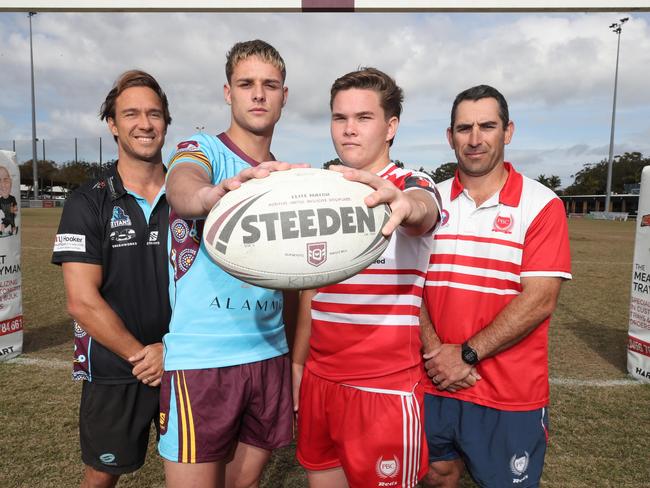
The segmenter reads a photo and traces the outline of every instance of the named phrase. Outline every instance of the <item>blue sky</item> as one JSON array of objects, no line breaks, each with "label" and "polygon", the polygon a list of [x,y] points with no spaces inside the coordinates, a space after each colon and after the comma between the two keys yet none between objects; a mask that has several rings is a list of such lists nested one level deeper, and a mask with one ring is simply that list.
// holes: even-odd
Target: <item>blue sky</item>
[{"label": "blue sky", "polygon": [[[328,91],[333,79],[361,65],[375,66],[393,75],[406,93],[403,116],[392,156],[418,168],[433,169],[454,158],[444,138],[454,94],[474,84],[490,83],[505,94],[517,130],[505,156],[528,176],[558,174],[566,186],[583,164],[607,158],[608,150],[617,37],[607,27],[622,16],[630,16],[622,35],[615,154],[637,149],[650,157],[650,14],[619,13],[569,14],[377,14],[252,14],[42,13],[33,18],[35,69],[37,96],[37,137],[46,139],[46,156],[61,161],[74,159],[74,137],[78,138],[79,158],[97,160],[99,136],[103,137],[104,161],[115,156],[115,148],[104,124],[97,118],[98,107],[118,74],[135,66],[156,75],[169,97],[174,121],[168,132],[166,154],[177,141],[192,134],[197,126],[205,126],[205,132],[217,133],[227,128],[229,113],[222,97],[223,65],[226,51],[236,41],[262,37],[280,50],[288,66],[289,101],[277,129],[272,149],[277,156],[288,161],[307,161],[316,167],[335,156],[329,137]],[[18,139],[18,160],[31,159],[31,130],[28,21],[25,13],[0,13],[0,148],[11,148],[9,140]]]}]

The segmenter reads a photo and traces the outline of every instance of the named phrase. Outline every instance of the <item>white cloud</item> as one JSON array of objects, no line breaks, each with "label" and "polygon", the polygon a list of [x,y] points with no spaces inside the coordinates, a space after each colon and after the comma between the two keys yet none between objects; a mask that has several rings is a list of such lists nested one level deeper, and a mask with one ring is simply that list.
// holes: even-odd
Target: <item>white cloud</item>
[{"label": "white cloud", "polygon": [[[168,93],[174,121],[168,133],[170,144],[204,126],[206,132],[216,133],[226,128],[230,116],[222,98],[223,66],[227,49],[236,41],[261,37],[276,46],[287,61],[290,98],[274,142],[275,153],[289,160],[307,160],[317,165],[333,156],[328,129],[329,86],[336,77],[361,65],[374,65],[394,75],[406,92],[404,116],[394,151],[394,157],[433,169],[453,157],[443,136],[454,94],[476,83],[490,83],[500,89],[510,101],[512,117],[519,125],[509,154],[520,157],[525,168],[548,174],[562,172],[563,181],[580,168],[584,158],[600,158],[600,154],[580,154],[579,148],[607,145],[617,37],[606,28],[618,14],[311,14],[172,14],[42,13],[33,18],[37,91],[38,135],[47,139],[96,138],[100,136],[113,143],[96,113],[117,74],[134,66],[153,73]],[[650,95],[647,85],[647,67],[650,63],[650,15],[633,13],[622,34],[617,144],[650,153],[648,140]],[[29,46],[27,15],[0,13],[0,112],[9,124],[1,138],[30,137]]]}]

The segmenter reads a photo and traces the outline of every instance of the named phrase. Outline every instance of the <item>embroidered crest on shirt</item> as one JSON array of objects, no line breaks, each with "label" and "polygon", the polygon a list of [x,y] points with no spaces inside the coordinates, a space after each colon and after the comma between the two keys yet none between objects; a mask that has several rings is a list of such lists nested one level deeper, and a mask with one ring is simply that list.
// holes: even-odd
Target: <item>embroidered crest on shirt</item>
[{"label": "embroidered crest on shirt", "polygon": [[508,214],[498,213],[493,223],[493,232],[501,232],[506,234],[510,234],[512,229],[514,225],[514,219],[512,214]]},{"label": "embroidered crest on shirt", "polygon": [[111,228],[113,229],[117,227],[126,226],[131,226],[132,224],[131,220],[128,214],[119,206],[114,206],[113,208],[112,215],[110,223]]}]

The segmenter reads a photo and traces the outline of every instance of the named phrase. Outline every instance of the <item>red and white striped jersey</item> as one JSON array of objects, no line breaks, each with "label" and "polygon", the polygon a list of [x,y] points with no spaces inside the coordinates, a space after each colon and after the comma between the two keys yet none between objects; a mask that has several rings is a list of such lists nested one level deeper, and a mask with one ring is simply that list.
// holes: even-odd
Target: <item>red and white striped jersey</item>
[{"label": "red and white striped jersey", "polygon": [[[521,293],[521,278],[539,276],[571,279],[569,242],[566,216],[562,202],[550,189],[516,172],[509,163],[505,163],[510,175],[500,191],[477,208],[469,193],[464,189],[457,176],[439,185],[444,207],[441,226],[435,237],[425,288],[426,306],[437,334],[443,343],[461,344],[489,324],[511,300]],[[549,395],[547,354],[549,317],[524,339],[510,348],[480,362],[477,368],[483,379],[471,388],[454,393],[436,391],[428,381],[427,392],[459,399],[503,410],[532,410],[548,404]]]},{"label": "red and white striped jersey", "polygon": [[[419,330],[419,312],[432,241],[430,233],[417,237],[405,235],[399,228],[393,235],[387,249],[377,261],[358,274],[340,283],[319,289],[312,301],[310,351],[306,366],[314,374],[328,380],[358,386],[410,391],[421,378],[422,363]],[[398,167],[392,163],[377,174],[406,191],[417,188],[430,191],[440,211],[440,196],[434,184],[427,175]]]}]

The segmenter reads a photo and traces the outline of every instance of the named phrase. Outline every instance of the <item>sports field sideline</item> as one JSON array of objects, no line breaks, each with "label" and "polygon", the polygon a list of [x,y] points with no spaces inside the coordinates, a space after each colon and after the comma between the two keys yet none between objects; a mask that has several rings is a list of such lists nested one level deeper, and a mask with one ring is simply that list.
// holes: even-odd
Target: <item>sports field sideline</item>
[{"label": "sports field sideline", "polygon": [[[551,403],[550,409],[551,434],[542,486],[547,488],[602,487],[650,487],[650,385],[642,385],[628,378],[626,371],[627,320],[634,239],[634,223],[585,220],[569,221],[574,280],[564,285],[558,309],[551,324],[550,335]],[[49,264],[51,248],[61,209],[23,209],[22,260],[25,333],[24,355],[9,363],[0,363],[0,488],[78,487],[81,470],[78,450],[77,421],[79,386],[71,381],[72,331],[66,312],[60,268]],[[287,448],[276,453],[267,468],[262,487],[306,487],[305,479],[293,456],[293,448]],[[161,462],[152,449],[149,458],[142,470],[121,480],[119,487],[164,487]],[[474,486],[470,481],[465,481],[463,487]]]}]

